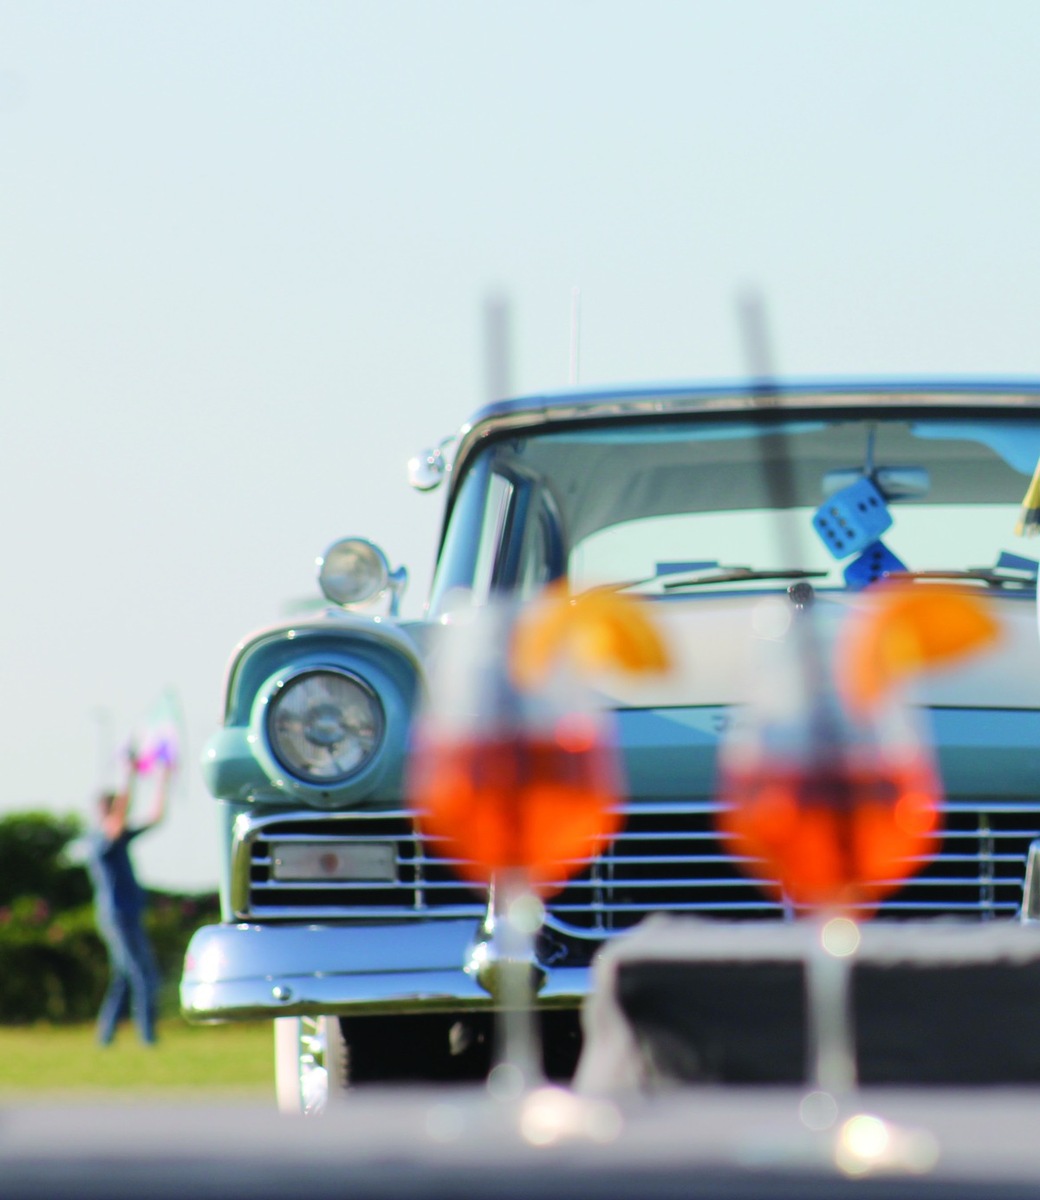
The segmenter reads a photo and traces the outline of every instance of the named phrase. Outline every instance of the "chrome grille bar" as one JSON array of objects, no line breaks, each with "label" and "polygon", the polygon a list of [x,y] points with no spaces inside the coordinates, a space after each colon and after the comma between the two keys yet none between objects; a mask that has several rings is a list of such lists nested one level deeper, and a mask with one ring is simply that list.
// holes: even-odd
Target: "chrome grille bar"
[{"label": "chrome grille bar", "polygon": [[[316,813],[240,818],[234,832],[233,903],[240,918],[348,920],[429,919],[483,915],[485,896],[457,875],[458,860],[439,854],[437,842],[419,837],[411,813],[403,811]],[[683,802],[648,799],[631,803],[624,827],[608,850],[569,881],[562,881],[548,902],[550,924],[580,936],[601,938],[629,928],[651,912],[667,912],[755,918],[784,916],[784,905],[761,890],[753,859],[728,854],[713,831],[718,806],[703,800]],[[1025,862],[1030,842],[1040,835],[1040,800],[1028,798],[1019,803],[968,798],[947,803],[944,830],[935,838],[936,856],[913,860],[924,868],[881,905],[880,916],[955,915],[984,919],[1014,915],[1020,906]],[[271,846],[293,843],[339,848],[348,843],[392,848],[393,879],[277,879]]]}]

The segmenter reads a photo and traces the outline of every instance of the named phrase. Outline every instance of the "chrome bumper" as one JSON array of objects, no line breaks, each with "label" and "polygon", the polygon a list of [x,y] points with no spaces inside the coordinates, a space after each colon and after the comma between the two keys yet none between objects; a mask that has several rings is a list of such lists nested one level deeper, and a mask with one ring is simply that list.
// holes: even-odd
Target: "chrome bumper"
[{"label": "chrome bumper", "polygon": [[[180,988],[181,1009],[186,1020],[196,1023],[278,1017],[477,1010],[495,1007],[491,994],[479,984],[473,964],[477,938],[473,920],[365,925],[217,925],[200,928],[189,943]],[[540,1007],[578,1007],[586,994],[590,976],[586,967],[548,968],[537,998]]]}]

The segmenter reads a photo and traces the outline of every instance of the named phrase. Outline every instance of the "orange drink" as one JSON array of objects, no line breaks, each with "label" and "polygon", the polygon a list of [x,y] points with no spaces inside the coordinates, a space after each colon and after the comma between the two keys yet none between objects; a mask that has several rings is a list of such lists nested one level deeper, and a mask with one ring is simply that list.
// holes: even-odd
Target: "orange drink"
[{"label": "orange drink", "polygon": [[466,738],[420,733],[412,758],[409,790],[423,833],[439,840],[448,854],[459,859],[457,870],[472,882],[485,884],[502,871],[526,870],[531,886],[544,895],[603,850],[620,826],[620,784],[614,752],[604,740],[597,723],[581,714],[560,717],[546,732],[519,730],[498,735],[490,732]]},{"label": "orange drink", "polygon": [[724,766],[720,775],[719,833],[733,852],[757,862],[747,864],[750,871],[762,870],[792,904],[831,910],[872,908],[904,882],[934,850],[941,817],[941,787],[929,758],[924,754],[887,760],[880,746],[873,756],[834,755],[832,759],[793,765],[780,761]]}]

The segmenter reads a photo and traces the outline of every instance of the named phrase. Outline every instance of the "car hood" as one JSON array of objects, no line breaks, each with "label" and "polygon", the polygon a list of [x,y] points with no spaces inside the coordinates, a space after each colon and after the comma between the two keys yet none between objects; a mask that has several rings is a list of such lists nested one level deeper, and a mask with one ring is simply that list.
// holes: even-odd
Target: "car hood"
[{"label": "car hood", "polygon": [[[750,693],[757,646],[772,617],[767,606],[782,601],[758,595],[676,598],[653,604],[653,612],[672,651],[673,669],[665,676],[645,678],[630,676],[612,678],[600,688],[604,703],[620,709],[729,705],[743,702]],[[954,667],[931,670],[916,683],[914,701],[932,707],[1003,709],[1040,709],[1040,644],[1036,607],[1031,598],[995,595],[991,604],[1002,631],[996,646]],[[817,596],[816,612],[824,633],[833,631],[853,607],[863,603],[862,595]]]}]

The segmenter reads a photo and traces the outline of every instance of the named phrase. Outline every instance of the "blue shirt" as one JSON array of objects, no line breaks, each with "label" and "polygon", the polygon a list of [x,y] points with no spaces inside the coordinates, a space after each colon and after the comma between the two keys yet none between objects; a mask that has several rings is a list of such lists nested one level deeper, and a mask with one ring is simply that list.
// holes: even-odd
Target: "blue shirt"
[{"label": "blue shirt", "polygon": [[139,828],[128,828],[111,841],[100,829],[90,835],[87,854],[88,868],[94,885],[96,905],[102,915],[137,918],[145,907],[145,895],[136,878],[129,852],[129,843],[144,830]]}]

